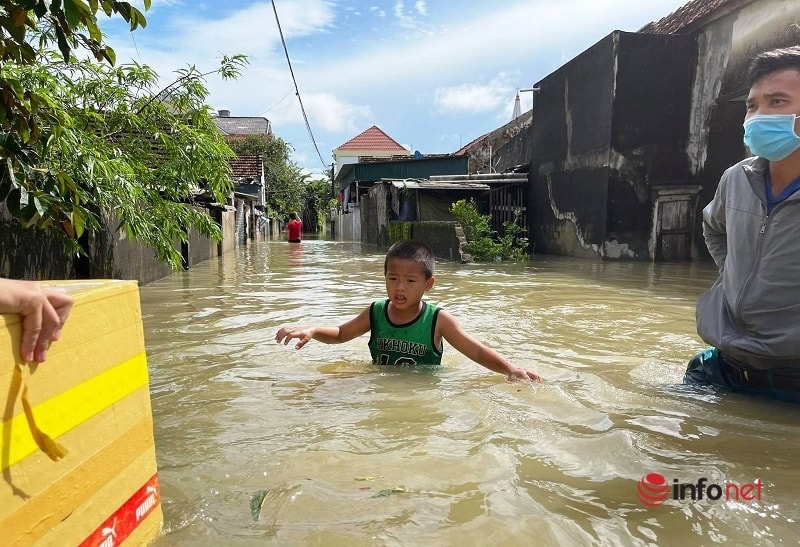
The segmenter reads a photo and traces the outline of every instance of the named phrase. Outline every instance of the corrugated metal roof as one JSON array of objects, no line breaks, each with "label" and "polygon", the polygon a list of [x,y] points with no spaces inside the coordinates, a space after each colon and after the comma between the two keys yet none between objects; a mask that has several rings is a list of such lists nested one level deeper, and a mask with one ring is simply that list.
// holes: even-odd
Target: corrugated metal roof
[{"label": "corrugated metal roof", "polygon": [[388,151],[395,150],[407,152],[409,151],[390,137],[378,127],[373,125],[365,131],[341,145],[334,150],[340,151],[345,150],[375,150]]},{"label": "corrugated metal roof", "polygon": [[484,184],[463,182],[441,181],[430,181],[410,179],[405,179],[401,180],[384,180],[381,182],[390,182],[394,187],[402,188],[428,190],[465,190],[486,191],[490,189],[490,185]]},{"label": "corrugated metal roof", "polygon": [[513,184],[524,184],[528,182],[528,173],[492,173],[489,174],[453,175],[433,176],[429,177],[431,182],[445,182],[459,184],[482,184],[490,186],[499,186]]},{"label": "corrugated metal roof", "polygon": [[436,175],[466,175],[468,166],[468,158],[464,156],[439,156],[432,158],[413,158],[402,160],[369,163],[349,164],[343,165],[335,179],[338,188],[343,189],[356,181],[374,182],[384,179],[426,179]]}]

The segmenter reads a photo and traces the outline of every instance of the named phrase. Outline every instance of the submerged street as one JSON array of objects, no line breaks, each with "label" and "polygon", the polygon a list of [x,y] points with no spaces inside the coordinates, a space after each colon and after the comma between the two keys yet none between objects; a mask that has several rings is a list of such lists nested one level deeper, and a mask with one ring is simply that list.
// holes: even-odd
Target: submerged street
[{"label": "submerged street", "polygon": [[[694,302],[717,276],[712,263],[600,262],[534,255],[529,263],[437,264],[436,283],[426,299],[442,304],[475,337],[546,380],[539,385],[509,383],[446,346],[442,368],[434,370],[380,368],[370,363],[366,336],[338,346],[311,342],[300,351],[274,343],[275,332],[283,325],[310,324],[338,325],[384,295],[382,249],[344,242],[308,240],[298,246],[279,241],[257,243],[142,287],[141,294],[166,532],[155,545],[530,545],[609,545],[751,543],[774,545],[800,541],[796,523],[800,513],[793,490],[799,474],[790,455],[800,448],[800,429],[793,404],[681,386],[686,361],[704,346],[695,333]],[[648,507],[639,502],[637,485],[655,472],[669,483],[741,484],[763,481],[762,500],[667,500],[662,506]]]}]

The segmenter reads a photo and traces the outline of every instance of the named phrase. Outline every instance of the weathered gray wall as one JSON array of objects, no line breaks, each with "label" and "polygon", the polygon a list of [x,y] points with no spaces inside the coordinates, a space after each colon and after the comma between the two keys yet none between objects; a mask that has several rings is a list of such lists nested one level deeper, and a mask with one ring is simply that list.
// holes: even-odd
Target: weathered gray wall
[{"label": "weathered gray wall", "polygon": [[693,182],[686,148],[688,139],[693,67],[696,61],[696,42],[692,37],[678,36],[658,36],[630,33],[619,33],[617,51],[617,75],[613,102],[607,222],[605,241],[613,239],[628,245],[640,259],[650,259],[654,204],[651,189],[655,186],[687,185]]},{"label": "weathered gray wall", "polygon": [[[460,242],[456,235],[456,229],[457,223],[453,221],[426,221],[394,222],[389,224],[402,224],[404,229],[397,230],[397,233],[403,233],[407,238],[421,241],[430,247],[437,258],[460,262],[459,246]],[[392,242],[387,242],[386,247]]]},{"label": "weathered gray wall", "polygon": [[517,132],[508,140],[497,148],[495,159],[495,172],[502,172],[521,165],[528,165],[531,161],[533,149],[533,138],[532,127],[530,122]]},{"label": "weathered gray wall", "polygon": [[[217,254],[221,255],[234,250],[236,245],[234,237],[230,237],[230,234],[234,234],[235,230],[235,226],[236,216],[234,210],[227,210],[219,212],[218,221],[224,236],[222,240],[217,246],[218,247]],[[270,223],[268,230],[275,230],[273,237],[278,238],[278,223],[273,219]]]},{"label": "weathered gray wall", "polygon": [[[377,206],[377,199],[373,193],[363,195],[360,204],[360,208],[355,209],[355,214],[360,214],[360,233],[361,235],[360,242],[375,245],[385,246],[388,241],[388,233],[381,234],[378,217]],[[352,216],[352,213],[345,216]],[[382,187],[384,185],[377,185]]]},{"label": "weathered gray wall", "polygon": [[76,278],[99,279],[137,279],[141,284],[145,284],[168,275],[172,271],[169,266],[160,262],[156,257],[154,251],[138,242],[128,239],[123,231],[114,230],[118,223],[115,218],[106,218],[104,228],[100,233],[87,235],[86,241],[88,252],[88,257],[78,259],[76,270]]},{"label": "weathered gray wall", "polygon": [[18,279],[71,279],[75,277],[75,264],[73,258],[65,252],[64,247],[59,239],[42,230],[35,228],[23,229],[19,223],[12,219],[4,204],[0,202],[0,276]]},{"label": "weathered gray wall", "polygon": [[[142,285],[171,274],[171,268],[157,259],[153,251],[139,242],[129,240],[123,232],[116,230],[117,222],[114,217],[105,218],[104,227],[99,233],[85,234],[83,241],[88,251],[88,257],[77,257],[67,254],[57,235],[34,228],[24,230],[0,205],[0,275],[20,279],[136,279]],[[192,230],[187,247],[188,267],[218,255],[219,248],[217,244]],[[222,231],[227,240],[233,240],[233,231]],[[177,240],[174,247],[179,251],[184,250]],[[222,228],[233,223],[228,217]],[[220,222],[219,212],[212,212]],[[232,216],[231,212],[222,215]]]},{"label": "weathered gray wall", "polygon": [[648,258],[648,242],[652,223],[652,207],[650,190],[651,184],[686,184],[689,176],[686,154],[689,102],[695,45],[692,37],[635,34],[616,31],[535,85],[541,89],[536,96],[532,134],[531,197],[530,233],[538,252],[602,258],[605,241],[610,237],[627,239],[637,258]]},{"label": "weathered gray wall", "polygon": [[604,239],[609,155],[611,136],[611,116],[613,97],[615,39],[611,34],[535,85],[540,89],[535,98],[531,171],[532,191],[530,195],[534,214],[530,215],[529,232],[538,252],[576,256],[592,256]]}]

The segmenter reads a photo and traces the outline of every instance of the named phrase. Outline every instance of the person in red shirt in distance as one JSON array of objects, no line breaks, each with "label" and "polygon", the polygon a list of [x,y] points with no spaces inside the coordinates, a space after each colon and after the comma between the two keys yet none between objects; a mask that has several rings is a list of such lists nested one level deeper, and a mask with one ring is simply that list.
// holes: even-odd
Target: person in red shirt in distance
[{"label": "person in red shirt in distance", "polygon": [[301,243],[302,222],[298,218],[296,213],[292,212],[289,216],[290,219],[287,225],[288,239],[290,243]]}]

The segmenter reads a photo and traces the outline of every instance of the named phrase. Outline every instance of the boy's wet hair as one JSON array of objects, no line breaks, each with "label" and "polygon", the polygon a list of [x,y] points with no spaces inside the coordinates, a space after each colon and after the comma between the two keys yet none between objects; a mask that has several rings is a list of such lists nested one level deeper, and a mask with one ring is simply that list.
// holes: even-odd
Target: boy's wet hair
[{"label": "boy's wet hair", "polygon": [[748,84],[751,87],[762,78],[777,71],[788,69],[794,69],[800,71],[800,46],[794,46],[790,47],[775,49],[763,52],[756,56],[751,62],[748,73]]},{"label": "boy's wet hair", "polygon": [[384,265],[384,276],[387,272],[389,259],[397,259],[412,260],[418,264],[423,268],[426,279],[430,279],[434,274],[435,255],[428,246],[419,241],[413,240],[402,240],[393,244],[387,252]]},{"label": "boy's wet hair", "polygon": [[296,213],[292,212],[289,214],[289,218],[292,220],[296,220],[298,218]]}]

